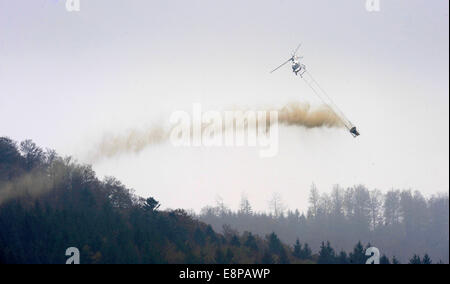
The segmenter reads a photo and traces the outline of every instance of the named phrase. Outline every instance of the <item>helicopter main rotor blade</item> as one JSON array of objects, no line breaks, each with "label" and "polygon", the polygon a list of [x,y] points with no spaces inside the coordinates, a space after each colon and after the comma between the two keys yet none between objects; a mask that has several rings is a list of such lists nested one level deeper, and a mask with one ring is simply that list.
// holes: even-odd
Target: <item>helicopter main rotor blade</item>
[{"label": "helicopter main rotor blade", "polygon": [[293,56],[295,56],[300,47],[301,47],[302,43],[300,43],[297,47],[293,53]]},{"label": "helicopter main rotor blade", "polygon": [[289,59],[285,62],[270,72],[271,73],[272,73],[280,68],[286,64],[293,59],[291,58]]}]

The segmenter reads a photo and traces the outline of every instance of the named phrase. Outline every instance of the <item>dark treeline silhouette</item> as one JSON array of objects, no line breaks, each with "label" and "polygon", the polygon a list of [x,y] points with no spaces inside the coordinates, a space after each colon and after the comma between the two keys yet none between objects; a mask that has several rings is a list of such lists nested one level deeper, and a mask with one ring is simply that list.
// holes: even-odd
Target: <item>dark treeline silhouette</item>
[{"label": "dark treeline silhouette", "polygon": [[391,259],[395,257],[394,262],[401,261],[405,263],[416,253],[424,256],[424,263],[428,262],[430,257],[448,264],[449,258],[449,199],[448,194],[440,194],[427,199],[420,192],[407,190],[392,190],[384,194],[377,190],[370,190],[362,185],[344,189],[336,185],[330,194],[320,194],[316,187],[312,184],[309,201],[310,205],[306,214],[290,210],[285,210],[280,195],[275,195],[270,202],[271,213],[259,213],[253,211],[249,201],[246,197],[242,198],[239,209],[234,212],[219,201],[217,205],[203,208],[198,219],[212,225],[215,230],[219,231],[225,224],[240,232],[249,231],[262,236],[274,231],[283,242],[292,244],[298,239],[302,242],[307,243],[313,252],[320,252],[323,248],[322,240],[329,240],[339,251],[350,251],[358,241],[370,243]]},{"label": "dark treeline silhouette", "polygon": [[[99,180],[90,166],[77,164],[70,157],[62,158],[51,150],[43,150],[29,139],[19,144],[6,137],[0,137],[0,263],[66,263],[66,248],[76,247],[80,250],[82,263],[277,263],[365,263],[367,256],[361,243],[357,244],[348,255],[344,252],[336,253],[329,243],[322,243],[319,252],[313,253],[310,245],[297,240],[293,246],[285,245],[277,234],[269,230],[270,227],[280,229],[272,224],[288,220],[277,205],[275,211],[279,214],[276,218],[252,214],[248,200],[241,213],[231,213],[222,206],[219,213],[214,212],[215,220],[231,221],[237,216],[246,216],[248,221],[264,218],[269,233],[259,235],[249,231],[255,228],[251,226],[241,233],[227,225],[220,226],[221,234],[216,233],[211,226],[197,220],[181,209],[161,211],[159,202],[151,197],[145,199],[135,195],[119,181],[112,177]],[[410,263],[425,264],[432,262],[430,256],[415,254]],[[382,263],[399,263],[396,259],[383,256]],[[318,206],[314,219],[320,216],[322,207]],[[324,240],[330,239],[328,235],[317,235]]]},{"label": "dark treeline silhouette", "polygon": [[102,181],[98,179],[90,166],[80,165],[68,158],[62,158],[49,149],[45,151],[29,140],[19,144],[8,138],[0,137],[0,263],[64,263],[68,257],[64,255],[68,247],[75,247],[79,249],[82,263],[298,263],[309,262],[313,260],[302,260],[294,255],[290,248],[282,243],[274,233],[263,239],[248,232],[240,234],[230,229],[221,234],[215,233],[211,226],[194,219],[181,209],[163,211],[159,210],[159,202],[153,198],[144,199],[135,195],[115,178],[109,177]]},{"label": "dark treeline silhouette", "polygon": [[68,247],[76,247],[80,250],[82,263],[261,263],[264,259],[273,258],[277,255],[271,252],[271,246],[276,247],[284,262],[299,262],[279,240],[265,240],[248,233],[240,236],[228,233],[221,235],[214,232],[210,226],[192,219],[184,210],[158,211],[159,203],[153,198],[144,199],[136,196],[117,180],[111,177],[99,181],[90,166],[80,165],[67,158],[61,158],[53,151],[44,151],[29,140],[22,142],[19,146],[12,140],[0,136],[0,263],[65,263],[65,252]]}]

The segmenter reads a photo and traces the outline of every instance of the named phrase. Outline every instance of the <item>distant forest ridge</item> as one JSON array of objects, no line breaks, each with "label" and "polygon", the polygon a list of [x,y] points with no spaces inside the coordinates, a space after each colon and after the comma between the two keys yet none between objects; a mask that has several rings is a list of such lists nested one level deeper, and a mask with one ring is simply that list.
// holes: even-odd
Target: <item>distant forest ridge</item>
[{"label": "distant forest ridge", "polygon": [[314,252],[320,249],[322,240],[329,240],[334,247],[346,251],[352,249],[355,243],[362,240],[373,245],[386,255],[404,261],[409,259],[412,252],[427,254],[446,263],[449,261],[449,193],[438,194],[426,199],[420,192],[408,190],[391,190],[384,194],[378,190],[370,190],[363,185],[345,188],[335,185],[330,194],[320,193],[313,183],[310,190],[309,207],[306,213],[302,213],[297,210],[286,210],[279,195],[275,194],[270,202],[270,213],[254,212],[248,198],[242,197],[238,211],[232,211],[219,200],[215,206],[208,206],[203,208],[197,218],[206,223],[211,224],[216,231],[220,231],[223,226],[232,228],[239,232],[250,231],[256,234],[264,235],[274,231],[285,243],[293,243],[298,239],[311,245]]},{"label": "distant forest ridge", "polygon": [[[358,235],[346,253],[340,244],[327,242],[336,236],[324,232],[338,232],[327,217],[336,216],[325,210],[323,196],[317,200],[317,207],[306,216],[292,212],[284,213],[280,210],[276,215],[254,214],[249,203],[234,213],[223,207],[205,209],[200,218],[214,224],[222,233],[215,232],[212,226],[198,220],[181,209],[161,211],[159,202],[154,197],[144,198],[137,196],[113,176],[99,180],[90,166],[77,164],[70,157],[62,158],[54,150],[44,150],[29,140],[18,143],[6,137],[0,137],[0,263],[66,263],[66,248],[76,247],[81,251],[81,263],[260,263],[264,264],[309,263],[346,263],[363,264],[367,259],[365,248],[379,245],[363,235]],[[409,256],[404,263],[427,264],[448,260],[448,197],[440,196],[421,203],[428,219],[420,221],[420,228],[430,229],[433,234],[413,235],[423,247],[410,247],[403,252]],[[340,232],[344,235],[349,233],[343,230],[352,230],[358,234],[364,231],[367,219],[360,219],[360,208],[354,208],[351,215],[344,209],[340,225],[347,224]],[[391,235],[384,236],[393,238],[392,232],[398,233],[399,240],[390,240],[397,245],[404,238],[403,231],[409,228],[408,218],[400,211],[395,211],[393,223],[385,226]],[[446,250],[447,258],[441,257],[433,258],[434,247],[427,247],[429,240],[436,246]],[[400,263],[400,258],[382,255],[381,263]],[[380,224],[371,229],[369,220],[368,235],[379,231]],[[238,219],[247,226],[247,230],[238,231],[232,227],[240,229]],[[413,223],[411,231],[416,232],[417,226]],[[392,231],[395,224],[399,225],[398,231]],[[400,202],[406,201],[400,192]],[[313,240],[309,245],[308,236]],[[255,226],[250,226],[250,222],[255,222]],[[332,227],[325,229],[324,224]],[[318,248],[313,247],[320,241]],[[446,239],[446,244],[440,242]]]}]

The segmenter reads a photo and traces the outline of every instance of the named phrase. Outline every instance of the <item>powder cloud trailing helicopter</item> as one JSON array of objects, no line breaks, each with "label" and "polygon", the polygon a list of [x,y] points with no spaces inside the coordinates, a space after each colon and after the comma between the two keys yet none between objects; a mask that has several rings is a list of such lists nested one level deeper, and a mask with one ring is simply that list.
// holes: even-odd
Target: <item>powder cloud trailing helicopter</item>
[{"label": "powder cloud trailing helicopter", "polygon": [[318,83],[306,68],[304,64],[300,63],[300,60],[304,58],[301,56],[296,56],[301,44],[299,44],[292,54],[290,58],[286,61],[270,72],[271,73],[276,71],[288,63],[291,62],[292,71],[296,76],[300,76],[316,95],[338,115],[341,119],[343,123],[348,130],[351,134],[355,138],[360,135],[358,130],[339,108],[328,94]]}]

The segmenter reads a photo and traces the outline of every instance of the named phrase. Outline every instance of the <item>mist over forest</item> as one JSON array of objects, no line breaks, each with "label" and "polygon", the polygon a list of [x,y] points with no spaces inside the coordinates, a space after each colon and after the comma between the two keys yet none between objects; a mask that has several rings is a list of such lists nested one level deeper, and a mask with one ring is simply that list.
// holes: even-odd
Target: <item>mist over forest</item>
[{"label": "mist over forest", "polygon": [[365,254],[366,247],[378,247],[382,255],[379,263],[386,264],[410,263],[417,264],[448,263],[449,243],[449,200],[448,193],[425,198],[418,192],[392,190],[386,194],[360,186],[344,189],[336,185],[331,194],[320,194],[315,187],[311,187],[310,207],[306,214],[285,209],[279,196],[275,195],[272,201],[270,214],[253,212],[250,201],[244,197],[238,211],[234,212],[220,202],[215,206],[204,208],[198,216],[181,209],[171,210],[161,210],[157,197],[139,197],[114,177],[98,178],[90,165],[81,165],[69,157],[61,157],[54,150],[42,149],[29,139],[18,143],[6,137],[0,137],[0,263],[64,263],[66,259],[64,252],[71,246],[80,249],[82,263],[147,263],[262,264],[314,263],[325,264],[364,264],[368,258]]},{"label": "mist over forest", "polygon": [[331,193],[320,193],[314,184],[310,188],[309,205],[308,211],[290,210],[286,208],[280,195],[274,194],[269,203],[269,213],[254,212],[250,201],[243,195],[238,210],[232,211],[219,198],[216,205],[204,207],[198,216],[199,220],[212,225],[215,230],[220,232],[225,225],[240,232],[250,231],[256,234],[263,235],[275,232],[284,243],[292,244],[297,240],[309,244],[313,251],[319,251],[322,240],[329,240],[332,246],[340,250],[348,251],[352,249],[355,243],[362,241],[378,248],[383,254],[404,261],[408,260],[412,251],[421,254],[428,254],[433,258],[448,263],[449,259],[449,198],[448,193],[441,193],[425,198],[419,191],[405,190],[391,190],[385,193],[376,189],[370,190],[362,184],[347,188],[336,185],[332,188]]}]

